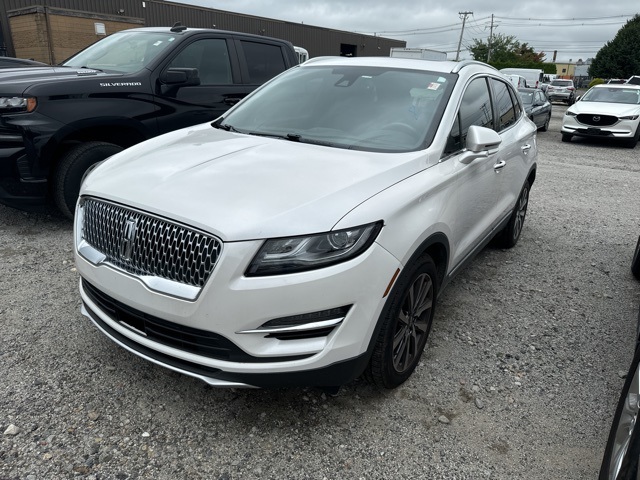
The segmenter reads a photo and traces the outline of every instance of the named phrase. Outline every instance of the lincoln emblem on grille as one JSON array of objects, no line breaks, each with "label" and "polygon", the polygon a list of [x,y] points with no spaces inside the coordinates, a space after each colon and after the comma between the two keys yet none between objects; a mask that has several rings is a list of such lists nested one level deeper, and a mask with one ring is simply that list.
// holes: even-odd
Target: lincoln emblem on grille
[{"label": "lincoln emblem on grille", "polygon": [[137,219],[128,219],[125,224],[123,232],[123,238],[121,242],[119,251],[121,259],[126,261],[130,261],[132,253],[137,225]]},{"label": "lincoln emblem on grille", "polygon": [[600,120],[600,116],[593,116],[592,119],[595,122],[599,122]]}]

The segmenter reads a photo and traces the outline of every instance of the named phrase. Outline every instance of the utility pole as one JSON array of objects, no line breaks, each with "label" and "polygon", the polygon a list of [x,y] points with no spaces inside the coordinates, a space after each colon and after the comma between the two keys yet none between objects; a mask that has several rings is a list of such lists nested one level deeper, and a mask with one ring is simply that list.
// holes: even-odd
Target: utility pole
[{"label": "utility pole", "polygon": [[492,14],[491,17],[490,35],[489,36],[488,44],[487,63],[489,63],[491,54],[492,40],[493,31],[494,25],[494,14]]},{"label": "utility pole", "polygon": [[463,20],[461,32],[458,45],[457,50],[455,61],[459,61],[459,57],[464,30],[465,25],[467,16],[473,14],[473,12],[467,11],[463,12],[459,12],[459,15],[461,15]]}]

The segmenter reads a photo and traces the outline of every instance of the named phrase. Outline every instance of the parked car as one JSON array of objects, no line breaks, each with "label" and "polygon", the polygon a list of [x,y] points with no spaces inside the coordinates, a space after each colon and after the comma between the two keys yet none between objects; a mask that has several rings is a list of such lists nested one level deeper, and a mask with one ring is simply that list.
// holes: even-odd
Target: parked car
[{"label": "parked car", "polygon": [[192,29],[178,24],[171,28],[160,27],[125,30],[109,35],[55,67],[11,69],[0,74],[0,203],[19,209],[37,209],[52,202],[65,215],[72,219],[83,174],[92,165],[130,146],[163,133],[214,119],[263,83],[298,63],[298,56],[290,42],[269,37],[212,29]]},{"label": "parked car", "polygon": [[[636,332],[636,338],[635,353],[628,372],[617,406],[605,449],[599,477],[599,480],[637,480],[640,476],[640,424],[639,419],[640,407],[640,312],[639,310]],[[634,254],[631,268],[636,278],[640,279],[640,240],[639,238]]]},{"label": "parked car", "polygon": [[547,131],[549,126],[552,112],[552,106],[543,91],[539,89],[520,88],[518,91],[524,107],[526,115],[535,123],[538,130]]},{"label": "parked car", "polygon": [[627,83],[627,80],[625,79],[608,79],[606,82],[606,84],[622,84]]},{"label": "parked car", "polygon": [[560,79],[553,79],[549,85],[546,92],[547,96],[551,102],[560,101],[565,103],[569,106],[575,104],[576,93],[575,95],[576,90],[572,80]]},{"label": "parked car", "polygon": [[29,59],[16,58],[0,56],[0,69],[12,68],[35,67],[49,67],[48,64]]},{"label": "parked car", "polygon": [[634,148],[640,135],[640,85],[625,84],[619,85],[608,85],[604,84],[594,86],[583,95],[577,103],[567,109],[563,118],[562,130],[562,142],[569,142],[573,136],[619,139],[626,147]]},{"label": "parked car", "polygon": [[392,389],[407,380],[419,361],[431,328],[438,296],[455,274],[491,240],[504,247],[514,247],[520,236],[536,171],[535,126],[524,113],[516,91],[496,70],[479,62],[449,62],[377,57],[318,57],[284,73],[213,122],[166,134],[117,154],[91,171],[83,182],[75,220],[75,256],[81,279],[82,310],[106,336],[130,351],[153,362],[219,386],[339,386],[363,374],[376,385]]}]

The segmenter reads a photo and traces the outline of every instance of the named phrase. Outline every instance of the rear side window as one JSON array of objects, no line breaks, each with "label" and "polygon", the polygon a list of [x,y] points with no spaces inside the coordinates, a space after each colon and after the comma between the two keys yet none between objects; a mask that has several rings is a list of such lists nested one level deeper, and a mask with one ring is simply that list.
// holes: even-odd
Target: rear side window
[{"label": "rear side window", "polygon": [[284,71],[286,68],[282,50],[280,46],[254,42],[243,40],[241,42],[244,52],[249,74],[249,84],[262,84]]},{"label": "rear side window", "polygon": [[486,78],[476,78],[468,86],[463,96],[458,114],[449,136],[443,155],[448,155],[462,149],[465,146],[467,134],[470,126],[475,125],[493,129],[493,113],[490,95]]},{"label": "rear side window", "polygon": [[503,82],[495,79],[491,79],[493,91],[494,91],[496,105],[498,116],[498,127],[497,131],[499,132],[509,127],[515,123],[517,119],[516,112],[511,96],[509,93],[508,86]]}]

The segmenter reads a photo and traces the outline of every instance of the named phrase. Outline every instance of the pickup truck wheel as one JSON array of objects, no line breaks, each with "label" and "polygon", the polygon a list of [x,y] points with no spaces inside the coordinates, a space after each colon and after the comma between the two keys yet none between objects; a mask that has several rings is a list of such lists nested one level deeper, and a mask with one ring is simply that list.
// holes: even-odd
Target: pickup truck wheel
[{"label": "pickup truck wheel", "polygon": [[496,246],[503,248],[511,248],[516,245],[521,234],[525,219],[527,210],[530,185],[528,181],[525,181],[508,223],[504,229],[498,235],[495,242]]},{"label": "pickup truck wheel", "polygon": [[76,204],[80,189],[82,177],[86,170],[91,166],[121,151],[122,147],[110,143],[93,141],[84,143],[73,148],[64,155],[58,164],[53,175],[53,194],[56,205],[65,216],[71,219],[73,218]]},{"label": "pickup truck wheel", "polygon": [[431,257],[426,253],[404,269],[387,301],[389,302],[380,319],[383,323],[377,338],[371,358],[364,374],[366,380],[377,386],[391,389],[398,386],[408,379],[420,360],[432,325],[438,288],[436,267]]}]

